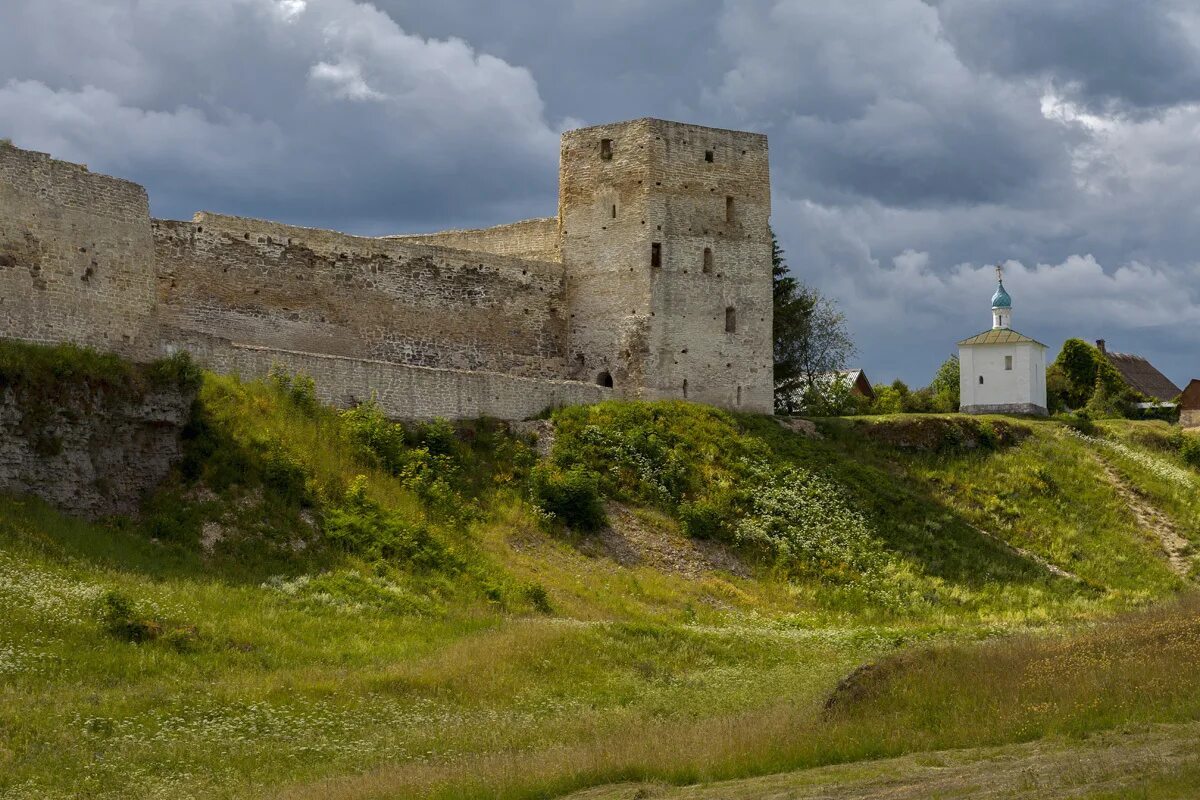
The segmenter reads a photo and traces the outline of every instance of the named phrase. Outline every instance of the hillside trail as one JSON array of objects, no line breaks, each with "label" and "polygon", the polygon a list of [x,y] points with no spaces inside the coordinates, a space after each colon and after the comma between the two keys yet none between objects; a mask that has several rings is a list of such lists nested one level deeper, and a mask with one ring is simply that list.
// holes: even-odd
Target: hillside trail
[{"label": "hillside trail", "polygon": [[1031,551],[1013,544],[997,535],[972,525],[971,527],[975,532],[988,539],[1021,558],[1028,560],[1038,565],[1055,576],[1076,582],[1083,582],[1079,576],[1061,567]]},{"label": "hillside trail", "polygon": [[1179,533],[1170,519],[1153,505],[1108,462],[1096,454],[1097,460],[1103,470],[1106,480],[1126,503],[1133,514],[1140,528],[1156,538],[1167,557],[1171,569],[1178,575],[1185,578],[1189,576],[1191,567],[1190,542]]},{"label": "hillside trail", "polygon": [[1154,779],[1171,779],[1185,769],[1200,770],[1200,723],[1155,726],[1130,733],[1114,731],[1092,735],[1083,740],[1047,739],[1023,744],[918,753],[889,759],[842,764],[754,778],[675,788],[661,784],[624,784],[599,787],[570,795],[565,800],[921,800],[932,798],[945,800],[1064,800],[1068,798],[1142,796],[1138,789]]}]

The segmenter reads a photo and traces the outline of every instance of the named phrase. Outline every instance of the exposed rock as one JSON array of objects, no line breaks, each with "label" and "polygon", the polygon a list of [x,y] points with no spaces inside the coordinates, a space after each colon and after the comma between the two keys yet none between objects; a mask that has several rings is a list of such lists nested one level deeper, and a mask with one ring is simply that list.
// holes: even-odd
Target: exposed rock
[{"label": "exposed rock", "polygon": [[778,416],[774,418],[781,426],[795,433],[814,439],[820,439],[824,438],[817,428],[814,422],[809,420],[796,417],[780,417]]},{"label": "exposed rock", "polygon": [[643,520],[631,509],[616,503],[610,503],[605,507],[610,524],[586,539],[581,549],[590,554],[607,556],[625,567],[644,565],[697,580],[710,572],[719,571],[745,577],[748,573],[746,566],[730,548],[719,542],[692,539],[665,525]]},{"label": "exposed rock", "polygon": [[66,512],[92,518],[136,511],[144,495],[161,483],[182,453],[181,431],[189,416],[193,397],[174,390],[153,391],[134,399],[107,397],[82,385],[52,404],[44,398],[31,396],[18,388],[8,387],[0,391],[0,491],[35,495]]},{"label": "exposed rock", "polygon": [[550,457],[555,439],[555,424],[550,420],[534,420],[513,422],[509,423],[509,428],[512,433],[520,437],[533,437],[535,450],[539,458],[544,460]]}]

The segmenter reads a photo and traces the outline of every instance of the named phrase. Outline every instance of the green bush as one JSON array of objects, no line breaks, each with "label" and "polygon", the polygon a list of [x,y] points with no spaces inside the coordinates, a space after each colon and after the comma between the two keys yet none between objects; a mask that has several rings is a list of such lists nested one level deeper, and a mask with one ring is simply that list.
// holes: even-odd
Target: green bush
[{"label": "green bush", "polygon": [[268,374],[268,382],[279,396],[289,401],[292,406],[309,414],[315,413],[321,404],[317,398],[315,380],[303,373],[290,374],[281,364],[273,363]]},{"label": "green bush", "polygon": [[456,453],[457,439],[454,428],[447,419],[439,418],[417,428],[416,436],[417,442],[431,453],[440,456],[452,456]]},{"label": "green bush", "polygon": [[579,466],[564,470],[549,464],[539,464],[532,469],[530,477],[530,493],[533,503],[545,513],[573,528],[587,531],[597,529],[605,523],[605,517],[597,474]]},{"label": "green bush", "polygon": [[97,607],[99,619],[104,630],[111,635],[123,641],[134,643],[149,641],[157,638],[162,632],[162,625],[155,620],[139,616],[131,600],[115,590],[108,590],[98,598]]},{"label": "green bush", "polygon": [[340,416],[348,436],[352,442],[362,448],[367,460],[376,462],[382,469],[394,475],[399,474],[406,464],[406,432],[402,424],[390,422],[373,398],[368,402],[343,412]]},{"label": "green bush", "polygon": [[727,504],[721,504],[704,498],[690,502],[686,501],[680,504],[677,515],[683,529],[688,536],[699,539],[726,539],[730,538],[726,521],[730,514],[730,510]]},{"label": "green bush", "polygon": [[203,379],[203,371],[187,351],[180,351],[168,357],[153,362],[146,367],[146,375],[152,385],[164,388],[177,388],[188,391],[196,391],[200,386]]},{"label": "green bush", "polygon": [[436,539],[424,524],[410,522],[397,513],[386,510],[367,497],[367,479],[359,475],[352,483],[341,503],[326,510],[324,532],[328,540],[345,551],[371,559],[393,562],[421,571],[459,572],[463,565],[461,559],[449,548]]},{"label": "green bush", "polygon": [[538,612],[546,614],[552,613],[553,609],[548,592],[544,586],[535,582],[524,584],[521,589],[521,594],[526,601]]},{"label": "green bush", "polygon": [[1180,438],[1179,449],[1180,454],[1186,463],[1195,468],[1200,468],[1200,437],[1193,435],[1181,434]]}]

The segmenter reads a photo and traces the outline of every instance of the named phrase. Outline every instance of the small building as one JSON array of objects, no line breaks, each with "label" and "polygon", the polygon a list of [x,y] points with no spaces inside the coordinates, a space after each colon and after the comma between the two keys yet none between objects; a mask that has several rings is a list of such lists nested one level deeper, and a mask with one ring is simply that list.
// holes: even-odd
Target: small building
[{"label": "small building", "polygon": [[1155,401],[1152,405],[1173,405],[1182,390],[1143,357],[1131,354],[1108,352],[1105,339],[1100,339],[1095,342],[1097,348],[1115,368],[1129,387]]},{"label": "small building", "polygon": [[972,414],[997,413],[1047,414],[1046,369],[1046,345],[1011,329],[1012,301],[1003,284],[1001,269],[997,267],[998,286],[992,298],[992,325],[991,329],[959,342],[960,378],[960,411]]},{"label": "small building", "polygon": [[873,402],[876,396],[872,385],[862,369],[850,369],[826,373],[821,378],[830,385],[835,381],[842,381],[849,386],[851,395],[861,397]]},{"label": "small building", "polygon": [[1185,428],[1195,428],[1200,427],[1200,379],[1192,379],[1182,393],[1180,400],[1180,425]]}]

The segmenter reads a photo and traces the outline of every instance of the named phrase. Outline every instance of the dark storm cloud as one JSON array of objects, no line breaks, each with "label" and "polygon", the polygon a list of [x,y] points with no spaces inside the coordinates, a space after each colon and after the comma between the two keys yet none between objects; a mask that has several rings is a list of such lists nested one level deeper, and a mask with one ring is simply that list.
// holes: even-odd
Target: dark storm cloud
[{"label": "dark storm cloud", "polygon": [[373,6],[346,0],[213,0],[200,4],[154,0],[96,3],[85,0],[37,1],[5,6],[0,40],[0,120],[14,141],[135,178],[149,185],[155,213],[177,216],[204,207],[366,231],[482,222],[494,215],[548,213],[554,206],[556,133],[546,120],[537,84],[527,69],[478,51],[461,39],[434,40],[407,32]]},{"label": "dark storm cloud", "polygon": [[721,22],[722,38],[732,60],[718,87],[709,94],[710,107],[736,109],[742,119],[766,127],[776,135],[772,143],[783,185],[812,198],[835,199],[845,192],[895,205],[975,203],[1000,201],[1064,180],[1069,161],[1064,132],[1041,115],[1038,92],[968,70],[943,36],[936,11],[912,0],[878,0],[870,4],[871,14],[855,3],[813,3],[802,0],[745,0],[728,3]]},{"label": "dark storm cloud", "polygon": [[1200,372],[1200,184],[1198,45],[1200,22],[1187,3],[1106,0],[701,0],[533,0],[507,4],[472,0],[206,0],[6,0],[0,4],[0,136],[147,184],[156,214],[183,217],[201,208],[369,233],[489,224],[555,212],[557,133],[565,127],[651,115],[763,131],[771,137],[774,224],[796,273],[838,299],[848,313],[871,377],[926,382],[956,341],[987,324],[994,262],[1008,261],[1018,328],[1055,346],[1068,335],[1103,336],[1117,349],[1145,352],[1178,381]]},{"label": "dark storm cloud", "polygon": [[942,0],[937,8],[949,39],[967,63],[1010,76],[1032,76],[1051,80],[1074,99],[1096,109],[1114,106],[1123,110],[1154,109],[1200,99],[1200,51],[1195,40],[1197,22],[1195,4],[1168,0],[972,0]]}]

